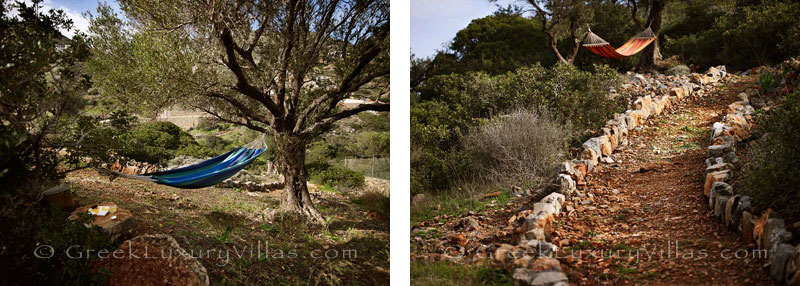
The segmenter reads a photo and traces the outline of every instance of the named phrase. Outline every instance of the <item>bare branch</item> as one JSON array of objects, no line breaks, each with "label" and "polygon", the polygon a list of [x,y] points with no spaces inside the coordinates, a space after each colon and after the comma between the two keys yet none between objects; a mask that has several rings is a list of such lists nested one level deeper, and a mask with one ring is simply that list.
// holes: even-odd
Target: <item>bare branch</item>
[{"label": "bare branch", "polygon": [[236,89],[245,95],[258,101],[265,105],[266,108],[272,113],[274,118],[279,118],[283,117],[281,109],[258,89],[255,87],[249,84],[247,78],[237,60],[234,52],[236,48],[229,28],[223,28],[220,38],[224,47],[225,47],[227,60],[225,63],[232,72],[233,72],[237,79]]}]

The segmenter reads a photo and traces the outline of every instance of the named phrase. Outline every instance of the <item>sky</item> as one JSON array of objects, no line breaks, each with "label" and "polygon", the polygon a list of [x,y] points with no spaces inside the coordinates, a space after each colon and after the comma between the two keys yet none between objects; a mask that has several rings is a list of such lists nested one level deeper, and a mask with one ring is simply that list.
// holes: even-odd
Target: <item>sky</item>
[{"label": "sky", "polygon": [[474,19],[484,17],[493,13],[497,10],[497,5],[505,6],[516,2],[512,0],[501,0],[496,4],[486,0],[411,0],[410,6],[411,20],[411,50],[417,57],[421,58],[433,56],[439,50],[444,50],[443,45],[454,37],[458,31],[464,28]]},{"label": "sky", "polygon": [[[445,49],[443,45],[452,39],[458,31],[467,26],[473,19],[485,17],[497,10],[497,5],[505,6],[516,2],[512,0],[501,0],[496,3],[492,3],[488,0],[411,0],[411,51],[418,57],[426,57],[433,56],[437,50]],[[76,30],[87,31],[90,22],[82,14],[87,11],[95,12],[99,0],[46,0],[41,4],[46,8],[62,9],[74,22],[73,30],[61,32],[66,36],[71,38]],[[106,2],[119,13],[119,4],[115,1],[111,0]],[[30,0],[24,1],[30,4]]]},{"label": "sky", "polygon": [[[87,18],[82,15],[84,12],[89,11],[96,14],[96,9],[98,6],[98,0],[45,0],[40,5],[44,7],[45,10],[52,9],[62,9],[68,17],[73,20],[73,29],[69,30],[61,30],[62,34],[70,38],[79,30],[85,32],[88,30],[89,22]],[[110,0],[111,1],[104,1],[120,14],[119,4],[116,1]],[[25,0],[26,4],[31,4],[31,0]]]}]

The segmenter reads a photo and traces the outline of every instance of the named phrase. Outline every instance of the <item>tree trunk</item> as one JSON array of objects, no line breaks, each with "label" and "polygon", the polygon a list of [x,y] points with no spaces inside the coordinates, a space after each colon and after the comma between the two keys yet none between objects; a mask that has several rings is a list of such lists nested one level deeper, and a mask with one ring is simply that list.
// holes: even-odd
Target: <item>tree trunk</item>
[{"label": "tree trunk", "polygon": [[276,156],[279,169],[284,178],[284,195],[280,211],[285,212],[292,212],[299,213],[308,217],[314,222],[325,223],[324,217],[315,207],[310,197],[307,186],[308,173],[305,167],[305,155],[306,143],[305,138],[295,134],[285,133],[277,133],[275,136],[276,148]]},{"label": "tree trunk", "polygon": [[648,69],[653,67],[655,63],[661,60],[662,56],[660,52],[658,37],[662,20],[662,13],[666,4],[666,0],[653,0],[651,6],[646,25],[650,27],[657,39],[650,45],[644,49],[640,57],[639,66],[640,69]]}]

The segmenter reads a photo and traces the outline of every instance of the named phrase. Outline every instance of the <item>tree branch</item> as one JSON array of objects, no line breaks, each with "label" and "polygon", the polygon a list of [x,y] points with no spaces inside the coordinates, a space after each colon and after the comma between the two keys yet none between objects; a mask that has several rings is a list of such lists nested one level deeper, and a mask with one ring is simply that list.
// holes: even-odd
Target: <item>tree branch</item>
[{"label": "tree branch", "polygon": [[354,108],[344,110],[340,112],[323,117],[319,118],[316,122],[304,130],[303,134],[307,135],[312,134],[324,128],[337,121],[354,115],[366,111],[389,112],[390,103],[371,103],[369,104],[362,104]]},{"label": "tree branch", "polygon": [[226,27],[222,31],[220,38],[222,43],[225,48],[226,52],[227,61],[225,61],[226,66],[233,72],[237,79],[236,89],[243,94],[260,102],[272,113],[274,118],[280,118],[284,116],[280,108],[273,102],[262,92],[257,88],[249,84],[247,78],[237,60],[235,53],[235,44],[232,37],[230,29]]}]

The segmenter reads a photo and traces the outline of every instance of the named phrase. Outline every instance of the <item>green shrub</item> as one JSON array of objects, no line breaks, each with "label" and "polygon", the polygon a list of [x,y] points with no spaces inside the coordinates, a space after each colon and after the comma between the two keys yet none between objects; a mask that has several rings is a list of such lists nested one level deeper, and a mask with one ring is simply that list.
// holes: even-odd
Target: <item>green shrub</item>
[{"label": "green shrub", "polygon": [[763,137],[753,142],[751,150],[752,159],[744,166],[744,192],[755,199],[756,205],[763,209],[772,208],[785,216],[792,221],[800,219],[800,211],[797,207],[800,203],[800,174],[800,168],[795,167],[800,160],[800,93],[795,93],[786,97],[781,106],[772,109],[758,120],[758,124],[764,131]]},{"label": "green shrub", "polygon": [[332,166],[330,165],[323,168],[313,168],[309,170],[311,181],[320,184],[339,187],[356,188],[364,185],[364,175],[360,173],[337,166]]},{"label": "green shrub", "polygon": [[214,155],[213,151],[198,144],[191,135],[174,124],[170,122],[160,121],[155,121],[140,125],[132,129],[125,137],[127,143],[127,147],[120,151],[120,155],[139,161],[154,163],[163,163],[179,155],[188,155],[193,157],[202,158],[208,157]]},{"label": "green shrub", "polygon": [[390,131],[389,113],[378,113],[364,112],[357,115],[357,116],[361,123],[353,127],[358,131]]},{"label": "green shrub", "polygon": [[760,65],[777,63],[800,52],[800,3],[793,1],[737,1],[736,6],[726,10],[717,5],[708,5],[702,1],[691,1],[682,20],[667,26],[663,31],[663,52],[664,56],[677,55],[687,63],[698,65],[701,70],[713,65],[724,64],[733,69],[745,69]]},{"label": "green shrub", "polygon": [[[519,69],[514,72],[496,76],[490,76],[484,73],[453,74],[445,76],[435,76],[427,80],[425,86],[420,88],[420,102],[411,107],[411,193],[449,190],[457,179],[472,177],[466,172],[473,163],[474,158],[463,150],[462,139],[469,129],[517,109],[547,112],[557,122],[563,124],[570,123],[574,131],[595,130],[602,126],[615,112],[620,112],[624,109],[623,98],[609,99],[607,95],[609,90],[619,86],[618,73],[606,66],[595,66],[595,72],[582,71],[572,66],[558,64],[551,68],[545,68],[538,65]],[[576,143],[578,138],[566,138]]]},{"label": "green shrub", "polygon": [[212,118],[202,117],[194,128],[194,129],[207,132],[212,131],[223,131],[228,130],[232,127],[231,124],[221,122]]}]

